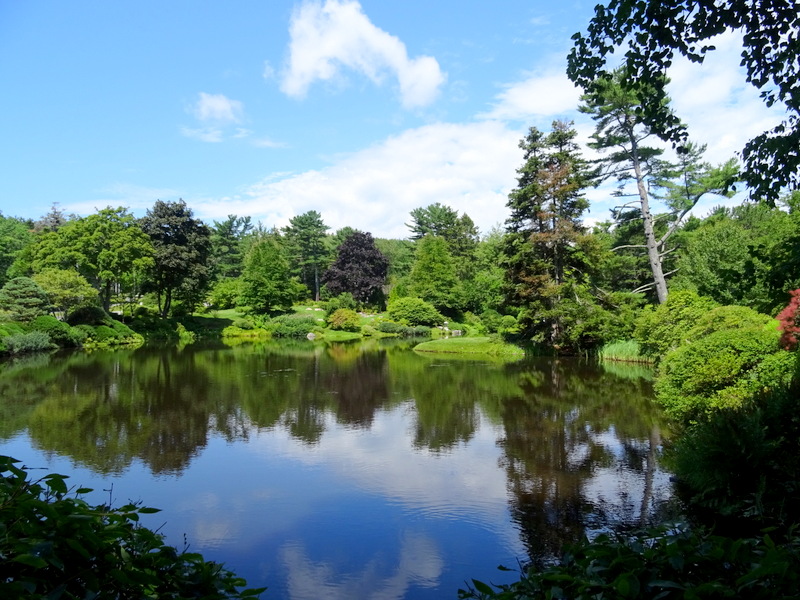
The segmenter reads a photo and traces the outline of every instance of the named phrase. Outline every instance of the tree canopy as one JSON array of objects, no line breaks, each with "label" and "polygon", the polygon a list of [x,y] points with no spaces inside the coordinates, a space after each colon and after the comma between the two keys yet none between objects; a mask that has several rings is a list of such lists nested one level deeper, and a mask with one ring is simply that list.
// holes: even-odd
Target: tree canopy
[{"label": "tree canopy", "polygon": [[351,293],[355,299],[361,302],[377,302],[382,300],[382,289],[385,284],[388,266],[388,260],[378,249],[370,233],[355,231],[339,245],[337,257],[323,276],[323,281],[331,294],[336,295],[347,292]]},{"label": "tree canopy", "polygon": [[598,6],[585,34],[577,33],[573,36],[574,46],[569,55],[567,73],[571,80],[589,92],[610,78],[615,65],[609,66],[611,56],[618,48],[625,47],[623,85],[629,90],[648,89],[637,112],[643,123],[663,139],[681,148],[687,140],[686,128],[666,104],[668,81],[665,77],[677,54],[699,64],[714,49],[713,38],[727,31],[741,32],[742,37],[741,65],[745,67],[747,81],[760,90],[763,101],[769,106],[779,102],[786,106],[788,114],[784,122],[748,141],[742,152],[744,164],[743,177],[755,197],[774,203],[786,187],[797,189],[800,184],[800,88],[797,84],[800,67],[800,44],[798,38],[800,15],[796,2],[784,0],[745,0],[738,2],[709,2],[701,0],[676,0],[670,3],[651,0],[613,0]]}]

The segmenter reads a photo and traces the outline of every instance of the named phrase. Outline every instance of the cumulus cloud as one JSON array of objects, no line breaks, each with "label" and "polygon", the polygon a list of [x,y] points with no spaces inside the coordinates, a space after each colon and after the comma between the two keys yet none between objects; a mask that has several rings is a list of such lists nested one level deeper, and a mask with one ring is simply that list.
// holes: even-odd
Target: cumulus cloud
[{"label": "cumulus cloud", "polygon": [[368,231],[379,237],[405,238],[410,234],[404,225],[412,209],[438,202],[468,214],[484,232],[505,219],[507,194],[516,182],[516,169],[522,161],[518,144],[523,134],[495,120],[463,124],[433,124],[409,130],[356,153],[340,157],[324,169],[270,178],[244,189],[238,196],[219,200],[196,207],[196,213],[206,219],[222,218],[229,213],[247,214],[269,226],[285,226],[292,216],[311,210],[320,211],[326,223],[334,230],[346,226]]},{"label": "cumulus cloud", "polygon": [[556,73],[547,74],[532,74],[525,79],[505,86],[503,91],[497,95],[495,103],[490,111],[479,116],[486,118],[519,121],[527,121],[563,115],[568,115],[575,112],[579,103],[581,93],[564,74]]},{"label": "cumulus cloud", "polygon": [[294,12],[290,26],[290,41],[288,64],[280,85],[282,91],[291,97],[302,98],[316,80],[328,81],[340,77],[343,68],[361,73],[377,84],[381,84],[387,72],[395,77],[399,86],[402,105],[406,108],[423,107],[434,101],[445,78],[435,58],[429,56],[409,57],[404,43],[394,36],[375,26],[364,13],[360,4],[351,0],[327,0],[323,3],[313,1],[302,4]]}]

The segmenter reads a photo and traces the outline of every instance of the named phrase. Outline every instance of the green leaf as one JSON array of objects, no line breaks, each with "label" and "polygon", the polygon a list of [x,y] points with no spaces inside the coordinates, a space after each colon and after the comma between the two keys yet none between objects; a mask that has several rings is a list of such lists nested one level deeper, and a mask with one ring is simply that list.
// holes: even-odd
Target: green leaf
[{"label": "green leaf", "polygon": [[494,590],[490,586],[483,582],[472,578],[472,582],[476,590],[480,592],[489,596],[494,596],[495,594]]},{"label": "green leaf", "polygon": [[29,554],[22,554],[14,557],[12,561],[31,566],[37,568],[43,568],[47,566],[47,562],[40,557]]}]

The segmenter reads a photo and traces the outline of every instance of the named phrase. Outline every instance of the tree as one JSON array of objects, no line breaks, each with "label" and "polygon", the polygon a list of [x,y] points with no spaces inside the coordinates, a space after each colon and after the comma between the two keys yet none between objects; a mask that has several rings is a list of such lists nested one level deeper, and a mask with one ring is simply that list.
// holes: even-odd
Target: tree
[{"label": "tree", "polygon": [[53,202],[50,211],[34,223],[34,230],[37,232],[48,231],[56,231],[62,226],[75,217],[75,215],[67,217],[59,207],[59,202]]},{"label": "tree", "polygon": [[420,298],[431,304],[439,311],[452,317],[458,313],[463,306],[463,290],[447,243],[445,239],[437,236],[427,235],[418,242],[415,261],[410,274],[408,290],[410,296]]},{"label": "tree", "polygon": [[449,245],[452,256],[460,258],[470,256],[479,240],[478,230],[473,221],[466,213],[459,217],[458,212],[450,207],[437,202],[424,208],[420,207],[411,211],[411,223],[406,225],[412,232],[411,239],[419,240],[428,235],[437,236],[445,239]]},{"label": "tree", "polygon": [[[668,294],[663,258],[670,252],[667,242],[683,219],[705,193],[727,193],[727,187],[736,170],[735,163],[731,161],[715,169],[700,160],[704,149],[687,142],[678,165],[671,165],[660,159],[665,150],[644,144],[653,134],[640,115],[643,99],[647,95],[625,88],[623,71],[616,71],[612,77],[599,82],[582,99],[583,103],[579,110],[590,115],[597,124],[589,147],[607,155],[598,162],[603,166],[602,179],[615,178],[619,185],[616,197],[634,197],[615,209],[615,217],[620,218],[633,209],[641,220],[644,237],[644,244],[619,246],[618,249],[634,247],[646,250],[652,275],[652,281],[659,303],[665,302]],[[663,197],[670,211],[669,224],[661,235],[657,231],[657,217],[652,213],[653,187],[666,189],[667,194]],[[626,187],[631,182],[635,187],[634,193],[628,193]]]},{"label": "tree", "polygon": [[211,236],[212,251],[215,274],[221,278],[235,278],[242,274],[243,263],[243,245],[245,237],[252,231],[253,227],[250,217],[239,217],[235,215],[228,215],[227,219],[221,222],[214,221]]},{"label": "tree", "polygon": [[277,311],[288,311],[297,297],[300,286],[299,282],[291,276],[289,264],[281,247],[277,233],[264,236],[254,243],[245,257],[240,302],[255,312],[270,313]]},{"label": "tree", "polygon": [[10,320],[17,321],[30,321],[41,315],[49,313],[50,304],[44,290],[34,281],[27,277],[16,277],[7,282],[0,291],[0,311],[6,311],[9,315]]},{"label": "tree", "polygon": [[202,298],[210,285],[211,277],[210,259],[211,253],[211,231],[202,221],[193,218],[193,213],[182,199],[177,202],[165,202],[158,200],[140,221],[142,229],[150,238],[154,249],[154,263],[147,286],[157,294],[159,310],[162,317],[166,317],[172,308],[173,300],[177,299],[183,301],[188,309],[192,310]]},{"label": "tree", "polygon": [[6,217],[0,214],[0,286],[4,285],[9,277],[8,273],[9,269],[23,249],[29,245],[33,240],[30,224],[16,218],[10,217]]},{"label": "tree", "polygon": [[124,287],[123,282],[131,283],[137,275],[141,281],[143,271],[153,264],[153,249],[147,236],[140,228],[135,218],[124,208],[107,207],[88,217],[70,220],[55,231],[45,231],[39,235],[31,253],[31,266],[34,274],[49,269],[73,269],[85,278],[98,292],[104,310],[109,311],[113,294]]},{"label": "tree", "polygon": [[320,276],[329,259],[329,252],[326,243],[326,231],[330,228],[323,223],[320,213],[312,210],[292,218],[289,226],[284,228],[286,236],[286,243],[293,263],[300,275],[301,280],[311,292],[315,300],[319,300],[320,282]]},{"label": "tree", "polygon": [[565,290],[583,279],[584,268],[579,241],[586,234],[580,219],[588,204],[583,191],[592,184],[593,174],[587,162],[580,155],[575,139],[577,134],[570,122],[554,121],[549,135],[532,126],[520,145],[524,152],[524,163],[519,170],[518,185],[509,195],[508,206],[511,213],[507,223],[503,263],[506,269],[507,295],[509,305],[523,307],[519,322],[526,334],[551,345],[559,345],[564,334],[563,303]]},{"label": "tree", "polygon": [[627,47],[624,57],[626,76],[622,83],[627,93],[638,93],[642,100],[638,113],[643,125],[680,148],[687,140],[686,128],[668,107],[665,76],[677,53],[700,64],[708,52],[714,50],[713,38],[726,31],[738,31],[743,34],[742,65],[747,70],[746,80],[759,89],[767,107],[781,101],[786,106],[788,115],[784,122],[750,140],[743,149],[744,179],[755,197],[774,203],[787,185],[796,190],[800,184],[800,88],[797,84],[800,67],[800,45],[797,38],[800,27],[800,14],[795,1],[779,0],[728,2],[706,2],[698,0],[680,0],[666,3],[653,0],[613,0],[605,6],[598,4],[585,36],[579,32],[572,37],[575,43],[569,55],[567,73],[571,80],[592,94],[612,77],[607,65],[610,55],[623,45]]},{"label": "tree", "polygon": [[383,289],[386,279],[388,264],[388,259],[377,249],[372,234],[356,231],[342,242],[338,249],[338,255],[324,275],[322,279],[331,294],[335,296],[345,292],[351,293],[355,299],[362,303],[373,302],[378,303],[382,301]]},{"label": "tree", "polygon": [[99,298],[97,290],[82,276],[76,270],[66,270],[49,268],[33,275],[32,279],[45,291],[54,311],[59,312],[64,316],[75,308],[85,305],[97,305]]}]

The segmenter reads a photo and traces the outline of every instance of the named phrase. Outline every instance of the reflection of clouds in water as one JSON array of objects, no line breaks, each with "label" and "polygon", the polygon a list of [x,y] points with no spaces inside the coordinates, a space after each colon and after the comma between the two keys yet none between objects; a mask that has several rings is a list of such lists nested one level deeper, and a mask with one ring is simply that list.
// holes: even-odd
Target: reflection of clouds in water
[{"label": "reflection of clouds in water", "polygon": [[459,444],[445,453],[419,451],[413,447],[413,436],[408,429],[408,404],[389,411],[378,411],[370,429],[355,432],[337,424],[335,415],[326,415],[325,432],[318,444],[311,450],[282,431],[273,431],[270,436],[253,439],[249,447],[256,449],[261,458],[288,457],[302,464],[331,471],[335,476],[371,493],[380,494],[389,502],[428,517],[459,520],[480,526],[507,538],[506,542],[522,551],[517,535],[508,525],[507,475],[498,465],[501,455],[497,445],[498,433],[495,428],[484,424],[479,425],[468,445]]},{"label": "reflection of clouds in water", "polygon": [[290,542],[281,549],[281,557],[287,573],[287,585],[290,599],[297,600],[325,598],[331,600],[359,598],[374,600],[402,599],[411,585],[433,588],[437,586],[444,567],[444,562],[436,545],[432,540],[420,533],[406,533],[400,541],[400,555],[396,566],[390,569],[382,568],[380,558],[373,558],[357,573],[339,573],[336,567],[329,563],[312,561],[300,543]]}]

